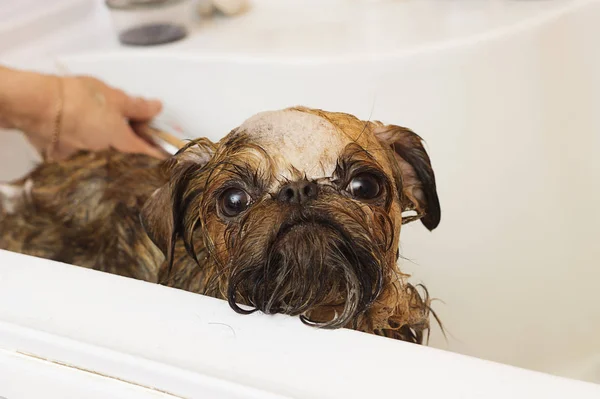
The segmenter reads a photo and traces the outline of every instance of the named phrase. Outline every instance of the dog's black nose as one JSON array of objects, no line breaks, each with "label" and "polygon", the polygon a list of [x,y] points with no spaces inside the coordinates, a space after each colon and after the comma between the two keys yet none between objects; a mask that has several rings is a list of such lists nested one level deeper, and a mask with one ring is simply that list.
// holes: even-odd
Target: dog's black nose
[{"label": "dog's black nose", "polygon": [[278,200],[282,202],[296,204],[302,204],[308,201],[308,200],[316,198],[318,194],[318,184],[304,180],[289,183],[283,186],[280,190],[277,196]]}]

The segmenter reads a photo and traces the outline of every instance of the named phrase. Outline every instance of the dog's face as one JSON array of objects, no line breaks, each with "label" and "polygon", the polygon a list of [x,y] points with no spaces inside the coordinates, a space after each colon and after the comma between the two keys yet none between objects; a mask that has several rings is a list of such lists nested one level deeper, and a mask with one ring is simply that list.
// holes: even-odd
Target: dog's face
[{"label": "dog's face", "polygon": [[[306,322],[333,328],[368,323],[371,329],[399,328],[398,323],[422,323],[427,307],[412,287],[406,284],[396,265],[401,224],[419,217],[427,228],[434,229],[441,219],[433,172],[427,155],[418,136],[404,128],[361,121],[350,115],[300,108],[257,114],[248,120],[215,145],[204,139],[192,142],[164,166],[171,182],[156,192],[144,207],[143,220],[147,233],[169,258],[173,259],[176,240],[183,240],[189,256],[196,258],[198,245],[206,248],[209,259],[196,259],[207,270],[203,274],[204,293],[226,298],[236,311],[245,312],[258,309],[266,313],[282,313],[300,316]],[[398,312],[403,314],[402,321],[390,319]],[[418,317],[409,314],[418,307]]]}]

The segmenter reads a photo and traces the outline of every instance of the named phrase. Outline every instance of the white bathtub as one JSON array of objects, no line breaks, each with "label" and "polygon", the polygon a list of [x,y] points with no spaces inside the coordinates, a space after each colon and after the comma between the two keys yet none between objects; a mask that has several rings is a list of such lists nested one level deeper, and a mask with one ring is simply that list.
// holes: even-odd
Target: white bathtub
[{"label": "white bathtub", "polygon": [[[449,332],[448,342],[434,329],[431,345],[464,354],[577,379],[600,382],[600,244],[600,210],[600,90],[600,1],[580,1],[569,7],[492,30],[437,43],[405,48],[404,52],[332,57],[233,57],[221,54],[203,56],[184,51],[120,53],[64,57],[60,60],[72,73],[91,73],[132,92],[164,98],[169,115],[181,121],[191,135],[217,139],[254,112],[299,104],[353,113],[358,116],[408,126],[426,138],[437,177],[442,209],[442,224],[431,234],[418,224],[406,226],[402,235],[403,268],[412,273],[414,282],[424,282],[432,295],[443,300],[433,306]],[[1,161],[14,157],[13,166],[26,157],[4,146],[0,150]],[[18,168],[3,167],[1,177],[18,174]]]}]

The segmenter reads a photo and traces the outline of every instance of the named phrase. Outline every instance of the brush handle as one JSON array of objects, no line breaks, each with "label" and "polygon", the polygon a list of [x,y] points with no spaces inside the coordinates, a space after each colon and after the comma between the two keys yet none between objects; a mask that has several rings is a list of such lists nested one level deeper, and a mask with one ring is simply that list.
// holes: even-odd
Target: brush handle
[{"label": "brush handle", "polygon": [[185,145],[185,141],[155,126],[151,123],[135,123],[131,126],[139,135],[169,155],[175,155],[175,153]]}]

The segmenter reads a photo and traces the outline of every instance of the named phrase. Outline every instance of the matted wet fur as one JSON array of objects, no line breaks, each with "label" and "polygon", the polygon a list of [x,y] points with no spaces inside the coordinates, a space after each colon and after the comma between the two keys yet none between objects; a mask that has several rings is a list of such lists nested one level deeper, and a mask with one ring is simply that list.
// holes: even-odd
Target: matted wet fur
[{"label": "matted wet fur", "polygon": [[173,158],[163,162],[141,155],[127,155],[113,151],[81,152],[65,161],[44,163],[24,178],[9,184],[0,184],[0,248],[167,285],[228,300],[232,308],[241,314],[256,311],[297,315],[306,323],[329,328],[346,327],[421,344],[429,328],[429,298],[423,286],[420,294],[397,266],[401,224],[418,219],[430,230],[436,228],[441,217],[434,176],[428,156],[418,135],[403,127],[361,121],[350,115],[298,107],[255,115],[216,144],[206,139],[193,140]]}]

